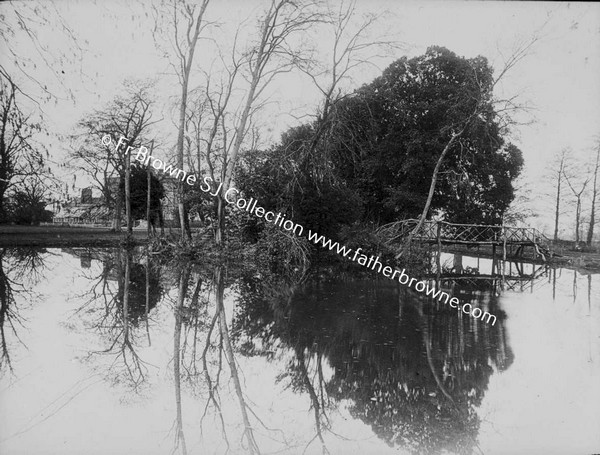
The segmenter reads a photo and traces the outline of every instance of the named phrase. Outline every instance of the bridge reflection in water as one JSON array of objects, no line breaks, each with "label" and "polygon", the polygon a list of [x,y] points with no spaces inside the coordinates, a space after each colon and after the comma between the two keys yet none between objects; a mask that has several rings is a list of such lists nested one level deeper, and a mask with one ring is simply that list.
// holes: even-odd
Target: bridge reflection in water
[{"label": "bridge reflection in water", "polygon": [[495,257],[489,258],[482,258],[461,253],[447,253],[441,252],[432,263],[433,272],[424,275],[425,279],[434,280],[446,288],[451,287],[458,282],[483,289],[489,289],[496,293],[504,291],[523,291],[528,290],[532,291],[536,283],[543,281],[552,275],[552,270],[548,265],[509,260],[503,260]]},{"label": "bridge reflection in water", "polygon": [[[141,251],[74,249],[36,252],[0,249],[0,278],[3,321],[1,370],[23,380],[2,382],[8,392],[2,397],[10,414],[1,448],[25,451],[42,441],[54,449],[68,443],[72,453],[77,453],[76,441],[45,430],[43,424],[20,434],[20,425],[32,416],[20,410],[35,407],[36,388],[44,387],[52,400],[90,369],[97,381],[87,398],[95,406],[91,421],[78,419],[77,407],[65,406],[51,418],[59,427],[78,432],[82,441],[98,433],[112,436],[95,440],[94,453],[148,453],[167,442],[172,453],[186,454],[200,448],[216,453],[327,453],[451,453],[480,453],[479,444],[491,435],[483,432],[485,418],[479,412],[495,374],[509,371],[515,361],[501,289],[532,291],[550,280],[556,289],[556,271],[543,266],[445,254],[432,258],[431,280],[438,280],[458,298],[497,316],[497,324],[489,325],[387,279],[356,278],[337,270],[323,270],[308,281],[294,285],[259,267],[160,262]],[[24,345],[35,343],[34,333],[47,331],[48,321],[30,316],[39,310],[49,319],[57,342],[67,350],[78,341],[72,356],[84,354],[84,362],[64,362],[61,356],[41,374],[26,375],[42,362],[36,350],[6,341],[14,329]],[[16,275],[25,283],[28,276],[56,282],[76,283],[75,295],[67,302],[54,296],[44,305],[28,308],[14,284]],[[73,265],[73,255],[81,261],[81,269],[48,267],[43,264]],[[127,397],[121,406],[107,399],[117,390]],[[491,407],[502,407],[497,388],[491,396]],[[10,366],[10,354],[28,361]],[[19,318],[30,320],[24,327],[12,323]],[[127,444],[131,435],[139,435],[135,446]],[[126,403],[134,397],[140,402],[133,408]],[[576,419],[578,410],[566,415]],[[588,280],[588,300],[592,281]]]}]

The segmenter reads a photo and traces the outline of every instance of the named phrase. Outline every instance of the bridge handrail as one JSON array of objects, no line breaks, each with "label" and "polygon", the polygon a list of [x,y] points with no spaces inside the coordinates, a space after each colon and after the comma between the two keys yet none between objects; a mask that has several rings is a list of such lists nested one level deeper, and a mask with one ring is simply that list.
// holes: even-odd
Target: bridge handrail
[{"label": "bridge handrail", "polygon": [[[536,228],[495,225],[466,224],[452,223],[444,221],[426,220],[423,224],[421,231],[417,235],[433,238],[438,236],[434,233],[432,227],[438,224],[443,226],[452,227],[460,229],[476,228],[479,232],[475,232],[475,235],[481,236],[486,229],[491,229],[498,230],[499,235],[496,240],[510,239],[519,240],[530,240],[537,244],[547,244],[551,243],[547,237]],[[393,228],[395,232],[393,239],[402,236],[401,232],[403,227],[406,228],[412,224],[417,225],[418,219],[407,219],[384,224],[377,229],[377,233],[387,233]]]}]

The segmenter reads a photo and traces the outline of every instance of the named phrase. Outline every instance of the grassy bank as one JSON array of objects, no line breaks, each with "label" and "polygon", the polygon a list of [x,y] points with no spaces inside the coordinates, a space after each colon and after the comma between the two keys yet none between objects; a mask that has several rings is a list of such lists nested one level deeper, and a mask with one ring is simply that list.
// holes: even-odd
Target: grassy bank
[{"label": "grassy bank", "polygon": [[[67,226],[32,226],[0,225],[0,247],[25,246],[57,247],[74,246],[117,246],[126,241],[127,237],[126,232],[117,233],[104,228],[77,227]],[[132,242],[136,244],[142,244],[146,242],[146,231],[133,231]]]}]

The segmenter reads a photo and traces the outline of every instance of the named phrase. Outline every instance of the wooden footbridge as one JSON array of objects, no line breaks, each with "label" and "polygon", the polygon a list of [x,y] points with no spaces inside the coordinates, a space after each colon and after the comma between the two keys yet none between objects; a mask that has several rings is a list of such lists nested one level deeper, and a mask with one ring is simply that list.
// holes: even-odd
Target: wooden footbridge
[{"label": "wooden footbridge", "polygon": [[[496,247],[502,247],[503,257],[510,256],[522,257],[526,248],[531,248],[534,260],[540,257],[544,262],[553,255],[549,247],[550,241],[535,228],[521,228],[493,225],[456,224],[439,221],[425,221],[419,230],[413,236],[413,240],[424,243],[437,244],[440,249],[442,245],[461,245],[472,246],[487,245],[492,246],[493,255],[496,255]],[[408,235],[418,226],[418,219],[409,219],[390,223],[382,226],[377,230],[377,234],[389,245],[404,242]]]}]

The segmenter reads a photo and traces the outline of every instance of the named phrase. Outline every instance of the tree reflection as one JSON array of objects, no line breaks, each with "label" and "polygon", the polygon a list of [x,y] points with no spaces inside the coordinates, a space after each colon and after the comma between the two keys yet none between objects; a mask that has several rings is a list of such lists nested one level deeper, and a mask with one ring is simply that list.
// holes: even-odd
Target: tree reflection
[{"label": "tree reflection", "polygon": [[234,384],[235,396],[243,426],[242,439],[248,454],[261,454],[260,449],[255,437],[256,422],[262,424],[248,403],[240,377],[241,373],[236,358],[234,343],[231,336],[224,299],[224,293],[227,286],[227,268],[221,264],[210,266],[193,265],[189,263],[178,263],[176,272],[178,287],[174,311],[175,320],[173,366],[176,413],[174,426],[175,432],[174,452],[187,453],[187,447],[184,432],[182,405],[182,381],[188,384],[192,391],[203,386],[205,403],[200,425],[213,409],[220,423],[223,440],[229,451],[230,445],[220,392],[225,370],[229,371],[229,379]]},{"label": "tree reflection", "polygon": [[174,380],[175,384],[176,416],[176,426],[175,430],[176,436],[174,452],[180,447],[183,454],[187,455],[187,449],[183,427],[182,405],[181,394],[181,330],[183,322],[184,313],[183,309],[189,281],[190,273],[189,267],[185,267],[180,274],[178,288],[177,304],[175,308],[174,351],[173,364]]},{"label": "tree reflection", "polygon": [[[241,345],[246,355],[265,355],[270,358],[275,344],[280,340],[289,343],[296,357],[288,364],[285,373],[278,375],[278,381],[287,380],[289,387],[296,392],[304,392],[308,394],[315,424],[315,435],[308,443],[304,450],[317,438],[321,444],[323,454],[329,453],[324,437],[324,432],[330,431],[330,424],[327,412],[330,402],[323,374],[323,353],[318,347],[319,340],[305,340],[302,334],[295,336],[294,328],[291,324],[296,318],[290,314],[296,309],[293,300],[300,283],[284,277],[275,277],[266,273],[247,270],[240,282],[240,307],[233,323],[233,336]],[[308,315],[307,323],[314,325],[312,319],[319,315]],[[256,341],[263,347],[257,349]],[[243,336],[248,338],[242,343]]]},{"label": "tree reflection", "polygon": [[[512,352],[506,342],[503,313],[498,306],[496,293],[474,289],[471,284],[453,283],[450,293],[498,316],[496,326],[483,323],[446,306],[438,305],[391,282],[367,280],[332,280],[328,282],[313,280],[296,288],[284,285],[279,294],[267,290],[249,273],[240,284],[240,311],[234,324],[240,343],[245,337],[246,352],[262,353],[253,347],[260,344],[264,355],[278,340],[293,350],[295,357],[282,377],[294,390],[306,392],[310,398],[315,420],[316,434],[326,452],[323,432],[329,430],[327,411],[331,401],[351,400],[350,414],[370,425],[378,436],[391,446],[403,446],[415,452],[438,453],[443,451],[468,452],[475,450],[479,419],[473,409],[481,403],[494,367],[499,370],[505,370],[513,361]],[[324,379],[323,358],[333,371],[330,378]]]},{"label": "tree reflection", "polygon": [[45,259],[49,253],[45,249],[35,248],[19,247],[15,248],[0,248],[0,352],[0,374],[6,370],[13,371],[10,357],[8,336],[12,335],[19,343],[23,344],[18,334],[18,328],[23,326],[23,319],[20,315],[16,300],[17,295],[24,295],[30,302],[34,296],[32,289],[40,280],[45,267]]},{"label": "tree reflection", "polygon": [[147,259],[144,264],[138,263],[133,250],[119,250],[109,251],[96,251],[95,256],[102,259],[102,268],[99,274],[91,278],[92,284],[91,289],[84,294],[88,298],[77,312],[84,313],[89,317],[86,322],[87,327],[99,333],[108,340],[108,346],[102,350],[90,352],[89,356],[102,355],[112,358],[105,374],[114,382],[123,382],[136,391],[144,383],[147,367],[136,350],[139,339],[139,325],[142,320],[148,323],[149,313],[162,298],[163,292],[157,269]]},{"label": "tree reflection", "polygon": [[[514,359],[506,340],[503,312],[499,309],[497,284],[485,281],[438,278],[444,291],[498,317],[495,326],[484,323],[387,280],[328,278],[322,273],[303,283],[294,283],[260,270],[246,268],[234,271],[224,264],[195,264],[179,259],[161,266],[162,278],[158,278],[158,269],[131,250],[108,254],[92,287],[97,302],[85,310],[93,316],[91,327],[109,339],[106,349],[93,353],[113,356],[108,372],[114,380],[125,380],[136,389],[145,381],[146,365],[137,352],[141,344],[140,327],[163,294],[162,286],[173,288],[169,298],[174,322],[172,369],[174,384],[174,452],[187,454],[188,446],[184,429],[186,390],[202,399],[201,429],[207,416],[216,417],[227,451],[234,448],[230,418],[239,420],[242,445],[249,454],[261,453],[261,427],[269,431],[256,413],[245,389],[239,355],[271,357],[277,349],[286,348],[293,356],[278,380],[296,392],[304,394],[310,405],[314,434],[305,441],[306,448],[315,443],[327,454],[327,434],[334,434],[330,417],[342,401],[349,403],[349,414],[370,426],[381,439],[391,446],[402,446],[412,452],[476,452],[480,421],[475,409],[481,404],[492,372],[507,369]],[[240,297],[236,309],[228,308],[224,293],[234,285]],[[227,400],[234,400],[237,411],[227,416]],[[222,395],[228,384],[233,393]]]},{"label": "tree reflection", "polygon": [[250,454],[261,454],[254,436],[254,430],[249,418],[248,411],[252,412],[245,399],[240,380],[234,352],[231,341],[225,313],[223,298],[224,286],[223,267],[217,267],[215,271],[215,293],[219,323],[221,337],[232,379],[234,383],[236,393],[244,425],[244,436],[248,445],[248,450]]}]

